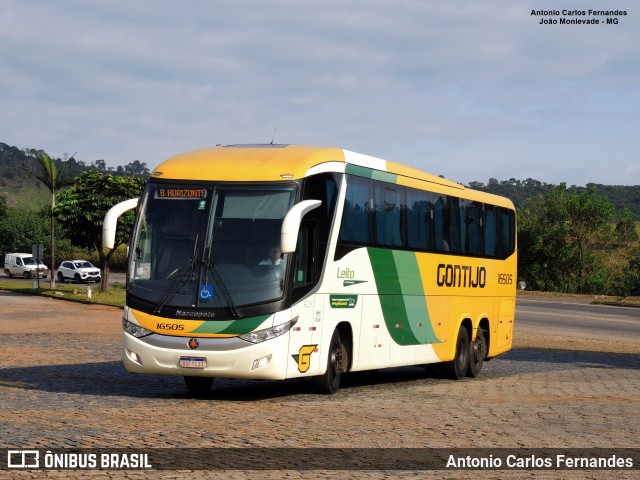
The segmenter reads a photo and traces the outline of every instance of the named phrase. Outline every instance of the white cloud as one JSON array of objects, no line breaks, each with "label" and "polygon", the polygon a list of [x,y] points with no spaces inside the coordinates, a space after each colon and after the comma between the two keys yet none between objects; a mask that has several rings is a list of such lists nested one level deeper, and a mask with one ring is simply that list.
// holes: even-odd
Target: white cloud
[{"label": "white cloud", "polygon": [[[639,172],[626,169],[634,164],[640,105],[640,20],[630,0],[623,0],[615,7],[629,11],[617,26],[538,25],[529,5],[503,0],[442,2],[410,0],[386,1],[191,1],[186,4],[168,1],[5,1],[0,12],[0,105],[0,141],[21,147],[42,147],[55,156],[78,150],[77,158],[89,163],[102,157],[110,166],[140,160],[151,166],[180,151],[211,144],[269,141],[277,128],[276,141],[334,145],[410,164],[461,181],[534,177],[542,181],[640,183]],[[561,8],[553,1],[535,1],[537,9]]]}]

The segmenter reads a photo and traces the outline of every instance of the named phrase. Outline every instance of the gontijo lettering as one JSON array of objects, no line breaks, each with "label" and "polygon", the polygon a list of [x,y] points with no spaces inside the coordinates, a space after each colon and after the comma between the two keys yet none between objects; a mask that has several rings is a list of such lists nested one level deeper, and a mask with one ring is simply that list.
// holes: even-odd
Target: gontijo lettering
[{"label": "gontijo lettering", "polygon": [[466,265],[439,264],[437,268],[437,286],[455,287],[484,288],[486,283],[486,271],[485,267],[473,267]]}]

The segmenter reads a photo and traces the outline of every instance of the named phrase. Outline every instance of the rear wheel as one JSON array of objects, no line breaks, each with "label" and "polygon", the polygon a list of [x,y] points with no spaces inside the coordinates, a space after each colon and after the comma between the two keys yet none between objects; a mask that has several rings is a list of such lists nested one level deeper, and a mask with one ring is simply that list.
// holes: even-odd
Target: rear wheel
[{"label": "rear wheel", "polygon": [[456,345],[456,350],[454,359],[451,361],[443,364],[443,372],[446,377],[454,380],[458,380],[465,377],[469,366],[469,353],[470,349],[468,332],[464,326],[461,326],[459,330]]},{"label": "rear wheel", "polygon": [[185,376],[184,378],[187,389],[193,394],[198,395],[203,395],[210,391],[214,381],[214,378],[210,377],[201,377]]},{"label": "rear wheel", "polygon": [[59,282],[64,283],[64,277],[62,273],[60,272],[57,273],[57,278]]},{"label": "rear wheel", "polygon": [[334,330],[329,347],[326,372],[322,375],[313,377],[314,383],[318,391],[329,394],[335,394],[338,390],[340,385],[342,374],[347,364],[347,353],[342,343],[338,330]]},{"label": "rear wheel", "polygon": [[487,354],[487,342],[486,344],[487,333],[483,328],[479,328],[476,335],[476,341],[471,342],[469,352],[469,367],[467,371],[467,376],[472,377],[476,377],[479,375],[482,368],[484,359]]}]

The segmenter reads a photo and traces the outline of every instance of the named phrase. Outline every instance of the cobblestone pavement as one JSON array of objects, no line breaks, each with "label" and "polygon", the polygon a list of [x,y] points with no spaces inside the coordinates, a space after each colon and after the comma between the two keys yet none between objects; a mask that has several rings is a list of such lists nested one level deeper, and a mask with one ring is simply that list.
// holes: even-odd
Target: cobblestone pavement
[{"label": "cobblestone pavement", "polygon": [[[190,398],[181,378],[128,374],[121,365],[120,309],[83,305],[33,297],[29,311],[16,298],[0,293],[0,448],[206,447],[367,448],[509,448],[638,448],[640,425],[640,356],[637,351],[599,343],[598,349],[580,348],[564,349],[559,341],[549,349],[538,349],[546,339],[527,337],[509,353],[485,364],[481,377],[457,382],[425,377],[424,370],[416,367],[349,374],[336,396],[317,395],[308,381],[294,380],[286,382],[217,380],[206,398]],[[439,478],[639,478],[638,471],[422,471],[207,471],[0,471],[0,478]]]}]

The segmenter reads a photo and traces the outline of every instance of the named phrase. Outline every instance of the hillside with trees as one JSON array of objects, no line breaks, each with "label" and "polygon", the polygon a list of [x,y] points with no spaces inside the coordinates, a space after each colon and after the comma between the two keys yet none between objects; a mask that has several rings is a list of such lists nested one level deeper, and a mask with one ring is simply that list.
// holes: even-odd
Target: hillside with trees
[{"label": "hillside with trees", "polygon": [[[25,148],[23,149],[0,142],[0,196],[4,196],[9,207],[20,206],[29,209],[40,209],[48,204],[48,193],[47,189],[26,172],[38,171],[38,153],[43,150]],[[88,164],[83,161],[79,161],[66,153],[62,158],[51,158],[57,170],[62,172],[64,163],[64,170],[60,180],[78,178],[84,171],[95,170],[117,176],[136,177],[146,179],[150,173],[149,169],[145,163],[135,160],[127,165],[114,167],[110,166],[102,159],[98,159]]]},{"label": "hillside with trees", "polygon": [[[470,182],[467,187],[506,197],[513,201],[517,209],[523,208],[527,199],[538,199],[559,186],[532,179],[518,180],[512,178],[506,181],[500,181],[492,177],[487,184],[478,181]],[[626,209],[630,211],[636,221],[640,221],[640,185],[630,186],[617,186],[589,183],[585,187],[573,186],[567,188],[568,192],[577,194],[592,191],[606,199],[614,206],[615,210],[621,212]]]}]

